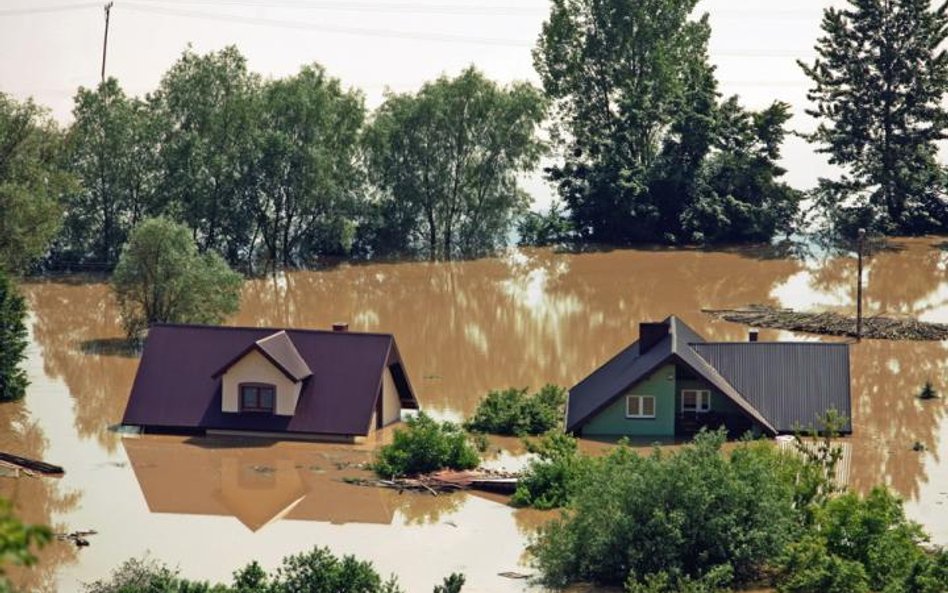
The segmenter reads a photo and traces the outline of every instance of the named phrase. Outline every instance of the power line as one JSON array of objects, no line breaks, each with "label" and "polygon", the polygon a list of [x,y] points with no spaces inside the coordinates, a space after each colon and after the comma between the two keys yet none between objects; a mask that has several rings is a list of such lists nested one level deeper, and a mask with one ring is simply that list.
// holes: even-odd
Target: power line
[{"label": "power line", "polygon": [[508,16],[542,16],[548,13],[548,6],[538,5],[534,7],[470,4],[472,5],[443,5],[427,3],[392,3],[365,1],[344,2],[327,0],[306,1],[278,0],[269,1],[257,0],[144,0],[151,4],[165,4],[188,5],[201,4],[219,7],[256,7],[324,11],[421,14],[464,15]]},{"label": "power line", "polygon": [[16,9],[0,10],[0,16],[12,16],[63,12],[96,7],[97,9],[101,4],[93,2],[85,2],[87,3],[73,4],[51,5],[47,6]]},{"label": "power line", "polygon": [[141,4],[122,4],[124,9],[155,14],[232,22],[241,24],[270,26],[304,30],[310,30],[355,35],[417,40],[434,41],[515,47],[531,47],[531,43],[513,39],[491,38],[466,36],[428,32],[410,32],[385,29],[378,29],[321,24],[259,17],[248,17],[230,14],[215,14],[206,12],[148,6]]}]

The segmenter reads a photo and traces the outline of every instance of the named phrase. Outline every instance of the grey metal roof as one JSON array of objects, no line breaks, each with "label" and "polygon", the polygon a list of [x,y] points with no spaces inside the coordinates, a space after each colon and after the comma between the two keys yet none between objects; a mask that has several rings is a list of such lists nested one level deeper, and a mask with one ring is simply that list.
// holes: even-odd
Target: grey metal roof
[{"label": "grey metal roof", "polygon": [[[622,351],[569,390],[566,429],[572,431],[607,406],[626,390],[661,366],[670,362],[687,366],[722,392],[771,434],[791,431],[799,425],[806,426],[815,422],[814,410],[821,414],[832,406],[849,417],[850,407],[848,346],[844,344],[798,343],[706,343],[701,336],[674,315],[661,322],[668,325],[669,335],[641,355],[638,340]],[[824,373],[832,375],[832,379],[814,380],[810,375],[819,376]],[[774,344],[781,345],[783,349],[771,348]],[[753,354],[740,355],[745,350]]]},{"label": "grey metal roof", "polygon": [[[812,427],[828,409],[834,408],[849,419],[851,415],[849,347],[843,343],[795,342],[755,342],[713,343],[699,342],[690,346],[715,369],[781,432],[791,432],[798,428]],[[851,421],[847,421],[844,432],[851,432]]]},{"label": "grey metal roof", "polygon": [[256,342],[257,347],[265,353],[269,359],[297,382],[301,381],[312,375],[312,371],[300,354],[284,329]]}]

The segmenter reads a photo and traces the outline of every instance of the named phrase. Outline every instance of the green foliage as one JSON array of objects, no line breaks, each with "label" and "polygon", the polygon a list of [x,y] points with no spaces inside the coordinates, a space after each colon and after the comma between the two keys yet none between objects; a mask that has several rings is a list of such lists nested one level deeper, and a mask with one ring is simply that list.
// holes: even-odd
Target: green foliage
[{"label": "green foliage", "polygon": [[504,244],[515,217],[526,209],[527,197],[518,184],[518,174],[533,169],[543,149],[535,134],[545,112],[545,102],[540,92],[525,82],[500,87],[471,66],[455,78],[441,77],[412,94],[388,94],[365,133],[365,146],[369,177],[381,194],[373,207],[377,228],[365,228],[363,240],[374,253],[414,250],[434,259],[478,255]]},{"label": "green foliage", "polygon": [[45,254],[60,225],[61,213],[58,203],[59,197],[73,186],[73,180],[64,170],[61,132],[45,110],[35,105],[32,101],[18,102],[0,91],[0,214],[0,268],[12,272],[23,272],[36,260]]},{"label": "green foliage", "polygon": [[929,553],[921,546],[927,539],[919,525],[905,518],[901,500],[883,488],[874,488],[866,498],[850,493],[831,499],[820,508],[813,527],[805,538],[788,546],[780,562],[781,577],[778,582],[780,593],[813,593],[855,591],[884,591],[888,593],[908,593],[944,590],[948,585],[948,571],[944,570],[944,551]]},{"label": "green foliage", "polygon": [[540,509],[548,509],[566,506],[574,495],[591,476],[595,460],[579,453],[576,439],[569,435],[552,431],[536,444],[531,443],[529,448],[537,457],[530,462],[518,481],[517,488],[511,500],[512,504],[519,506],[529,506]]},{"label": "green foliage", "polygon": [[423,412],[407,420],[407,427],[394,430],[393,443],[383,446],[377,453],[371,468],[380,476],[386,478],[423,474],[443,469],[466,470],[476,468],[480,461],[478,453],[469,441],[467,436],[459,426],[450,422],[439,423]]},{"label": "green foliage", "polygon": [[25,300],[18,292],[12,281],[0,267],[0,402],[20,399],[24,396],[28,381],[25,371],[18,366],[26,358],[25,351],[28,344],[27,337],[26,317],[27,313]]},{"label": "green foliage", "polygon": [[769,559],[776,557],[796,535],[801,521],[794,504],[793,475],[801,462],[763,442],[742,443],[727,457],[720,450],[725,433],[700,433],[692,444],[669,456],[656,451],[649,457],[640,456],[621,446],[594,464],[573,495],[567,514],[542,528],[531,548],[543,584],[556,587],[581,580],[614,585],[626,584],[630,575],[653,575],[662,573],[699,580],[726,565],[737,585],[757,578]]},{"label": "green foliage", "polygon": [[109,578],[83,584],[83,593],[228,593],[228,587],[221,585],[212,586],[205,582],[190,581],[180,577],[178,572],[153,559],[133,559],[126,561],[113,571]]},{"label": "green foliage", "polygon": [[122,310],[123,323],[129,336],[136,337],[151,324],[158,322],[215,324],[238,309],[242,277],[230,269],[220,256],[215,253],[199,254],[187,228],[164,218],[147,219],[135,229],[123,251],[112,278],[112,284]]},{"label": "green foliage", "polygon": [[805,512],[808,519],[812,519],[812,512],[842,490],[842,486],[836,482],[837,467],[843,456],[843,448],[835,442],[847,419],[832,407],[819,419],[816,425],[806,432],[797,431],[794,436],[794,448],[804,461],[796,478],[796,506]]},{"label": "green foliage", "polygon": [[59,266],[92,264],[109,268],[114,267],[131,230],[146,217],[157,212],[156,186],[160,179],[158,156],[159,119],[146,102],[126,95],[115,78],[109,78],[94,89],[79,88],[74,100],[73,121],[66,139],[66,150],[71,171],[80,181],[79,187],[65,196],[65,221],[53,255]]},{"label": "green foliage", "polygon": [[433,593],[460,593],[466,580],[464,575],[459,573],[453,573],[444,579],[443,584],[435,586]]},{"label": "green foliage", "polygon": [[548,383],[532,395],[525,389],[510,388],[499,391],[490,391],[479,404],[473,417],[465,422],[464,426],[468,431],[505,435],[539,435],[561,425],[565,411],[566,389]]},{"label": "green foliage", "polygon": [[359,137],[365,116],[364,98],[359,91],[344,90],[338,79],[328,76],[322,67],[314,64],[303,68],[294,76],[267,82],[262,90],[257,183],[260,187],[250,205],[260,233],[264,259],[286,266],[308,263],[321,254],[348,254],[352,247],[354,232],[351,227],[358,214],[357,197],[360,193],[363,176],[358,164]]},{"label": "green foliage", "polygon": [[400,593],[394,577],[384,583],[370,562],[360,561],[352,556],[344,556],[341,560],[333,555],[329,548],[317,548],[308,552],[284,558],[282,565],[273,576],[266,591],[270,593],[324,592],[343,593]]},{"label": "green foliage", "polygon": [[[3,575],[3,566],[9,562],[21,565],[32,566],[36,561],[33,549],[43,546],[51,540],[53,534],[49,528],[42,526],[25,524],[13,514],[9,501],[0,498],[0,575]],[[0,577],[0,585],[4,579]]]},{"label": "green foliage", "polygon": [[595,0],[554,0],[534,54],[534,63],[556,115],[553,133],[560,151],[560,162],[548,170],[582,239],[611,243],[642,241],[695,242],[768,240],[777,232],[790,231],[801,196],[778,179],[785,173],[777,164],[790,108],[780,102],[757,114],[743,110],[735,97],[721,104],[713,67],[709,64],[707,46],[711,31],[707,17],[691,19],[698,0],[657,0],[602,2]]},{"label": "green foliage", "polygon": [[731,593],[730,584],[733,580],[733,574],[729,565],[721,565],[712,568],[704,575],[698,578],[694,578],[675,572],[662,571],[639,578],[634,575],[630,575],[626,582],[625,593]]},{"label": "green foliage", "polygon": [[530,212],[525,213],[518,223],[517,228],[520,246],[544,246],[565,244],[574,241],[575,233],[573,223],[561,210],[561,206],[557,203],[552,203],[548,212],[544,213]]},{"label": "green foliage", "polygon": [[825,9],[822,23],[823,35],[816,44],[817,58],[812,64],[798,63],[814,84],[807,96],[816,106],[807,112],[821,123],[807,138],[845,172],[839,180],[822,180],[813,197],[834,234],[855,236],[857,227],[888,234],[918,234],[945,231],[948,220],[944,172],[938,161],[937,142],[945,137],[948,115],[942,100],[948,84],[948,55],[941,49],[948,36],[948,16],[945,3],[933,8],[929,0],[897,0],[889,1],[849,0],[846,7]]},{"label": "green foliage", "polygon": [[936,399],[939,397],[931,382],[932,381],[926,381],[918,396],[919,399],[926,400]]}]

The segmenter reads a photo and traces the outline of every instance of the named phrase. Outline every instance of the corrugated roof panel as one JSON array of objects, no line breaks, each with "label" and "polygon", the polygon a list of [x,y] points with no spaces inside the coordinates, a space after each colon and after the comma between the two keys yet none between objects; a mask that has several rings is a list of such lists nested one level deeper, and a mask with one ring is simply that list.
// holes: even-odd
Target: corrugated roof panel
[{"label": "corrugated roof panel", "polygon": [[[835,343],[785,342],[736,342],[732,343],[695,343],[690,346],[713,367],[781,432],[792,432],[798,427],[814,426],[819,418],[830,408],[834,408],[849,419],[851,415],[849,349],[847,344]],[[851,420],[842,430],[852,432]]]}]

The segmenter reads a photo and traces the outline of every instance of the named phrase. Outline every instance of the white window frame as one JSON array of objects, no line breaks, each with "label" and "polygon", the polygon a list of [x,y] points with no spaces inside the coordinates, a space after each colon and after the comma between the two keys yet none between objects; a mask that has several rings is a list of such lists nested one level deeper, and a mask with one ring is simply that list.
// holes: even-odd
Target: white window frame
[{"label": "white window frame", "polygon": [[[657,404],[655,396],[651,395],[631,394],[626,396],[626,418],[631,419],[652,419],[656,418]],[[652,413],[648,415],[644,413],[644,401],[649,398],[652,402]],[[632,413],[631,404],[634,400],[638,402],[635,407],[635,413]]]},{"label": "white window frame", "polygon": [[[694,413],[707,413],[711,411],[711,394],[710,390],[702,389],[681,389],[681,412],[685,413],[689,412]],[[695,395],[696,406],[693,410],[685,407],[685,393],[694,393]]]}]

